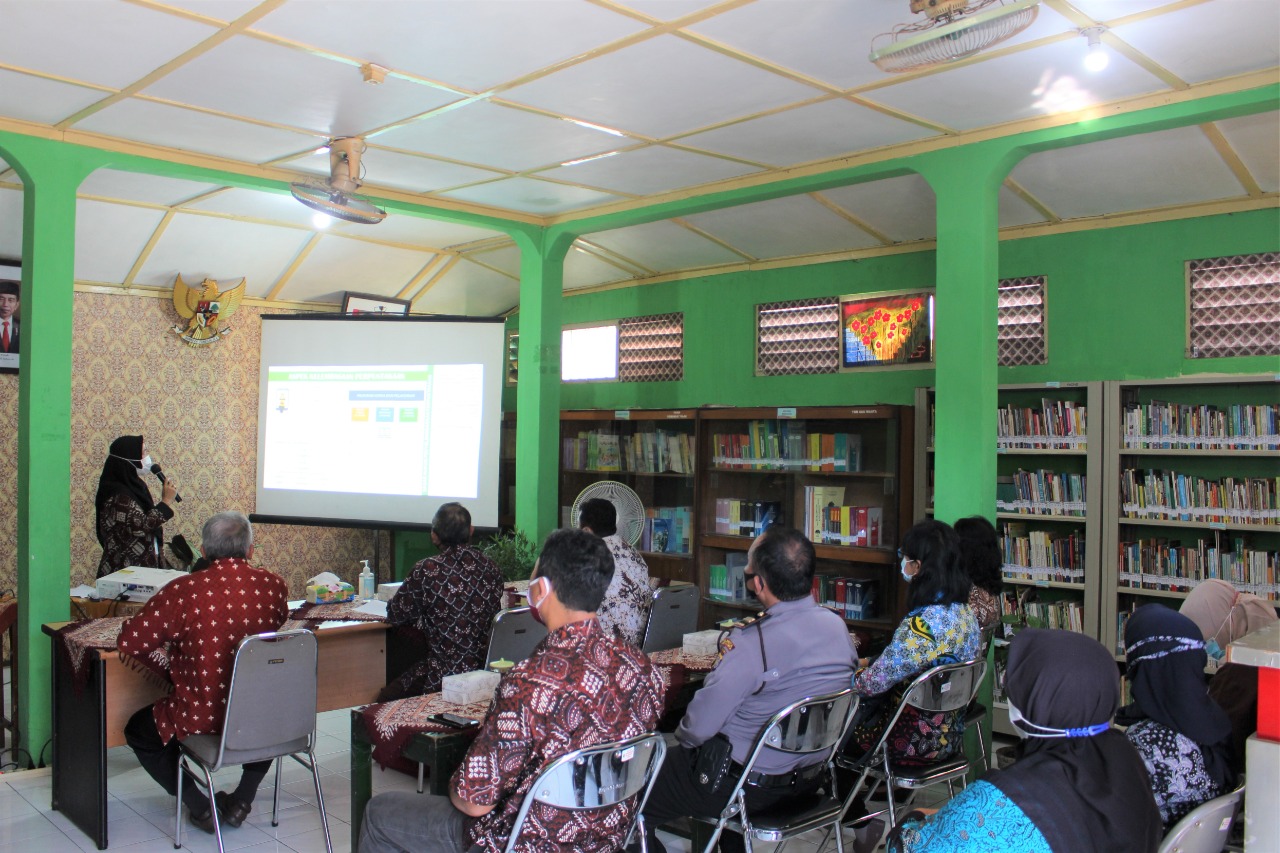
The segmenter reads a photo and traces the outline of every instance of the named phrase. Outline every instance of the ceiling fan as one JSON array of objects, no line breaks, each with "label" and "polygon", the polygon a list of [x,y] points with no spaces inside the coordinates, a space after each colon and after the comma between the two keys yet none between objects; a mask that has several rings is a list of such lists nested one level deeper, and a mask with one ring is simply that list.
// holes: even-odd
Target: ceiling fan
[{"label": "ceiling fan", "polygon": [[326,181],[313,178],[290,184],[292,196],[303,204],[324,214],[353,223],[374,224],[381,222],[388,215],[366,198],[354,193],[362,184],[361,156],[367,146],[362,138],[344,137],[331,140],[328,145],[330,157],[330,178]]},{"label": "ceiling fan", "polygon": [[1028,27],[1037,17],[1039,0],[909,0],[912,13],[925,15],[927,20],[897,25],[891,32],[882,34],[873,39],[870,60],[883,71],[897,73],[919,70],[954,61],[973,55],[1015,35]]}]

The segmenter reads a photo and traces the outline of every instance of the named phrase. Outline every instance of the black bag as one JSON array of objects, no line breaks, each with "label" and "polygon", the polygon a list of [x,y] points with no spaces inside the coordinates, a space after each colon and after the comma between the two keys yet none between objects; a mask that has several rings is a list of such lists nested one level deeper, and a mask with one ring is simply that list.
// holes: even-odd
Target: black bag
[{"label": "black bag", "polygon": [[706,794],[714,794],[720,789],[728,774],[732,763],[732,743],[723,733],[718,733],[698,747],[694,759],[693,770],[694,782]]}]

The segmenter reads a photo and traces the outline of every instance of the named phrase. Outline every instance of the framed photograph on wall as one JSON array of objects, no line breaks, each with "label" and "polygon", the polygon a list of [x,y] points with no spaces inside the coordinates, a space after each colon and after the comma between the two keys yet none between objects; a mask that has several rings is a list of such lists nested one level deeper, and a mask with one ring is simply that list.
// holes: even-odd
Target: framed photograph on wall
[{"label": "framed photograph on wall", "polygon": [[344,292],[342,307],[343,314],[362,315],[403,316],[408,315],[411,302],[406,300],[369,294],[352,292]]},{"label": "framed photograph on wall", "polygon": [[840,301],[840,337],[842,369],[907,365],[932,363],[933,357],[933,292],[927,289],[886,293],[843,295]]},{"label": "framed photograph on wall", "polygon": [[0,373],[16,374],[19,370],[20,362],[21,330],[20,295],[21,281],[21,261],[0,259]]}]

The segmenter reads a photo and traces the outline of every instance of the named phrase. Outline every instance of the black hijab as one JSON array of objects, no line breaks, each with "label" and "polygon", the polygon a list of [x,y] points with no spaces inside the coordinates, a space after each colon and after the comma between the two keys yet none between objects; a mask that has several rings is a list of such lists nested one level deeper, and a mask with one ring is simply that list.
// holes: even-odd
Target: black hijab
[{"label": "black hijab", "polygon": [[1023,719],[1017,725],[1030,735],[1024,743],[1021,757],[1010,769],[988,773],[984,778],[1005,793],[1039,829],[1054,853],[1089,851],[1125,853],[1153,853],[1161,843],[1163,827],[1142,759],[1125,737],[1108,726],[1119,704],[1120,690],[1116,662],[1100,643],[1081,634],[1062,630],[1026,629],[1018,633],[1009,646],[1006,692],[1011,708],[1017,708]]},{"label": "black hijab", "polygon": [[1234,774],[1231,769],[1230,718],[1209,695],[1205,672],[1207,658],[1201,631],[1189,617],[1159,604],[1147,604],[1134,611],[1125,626],[1126,657],[1134,702],[1125,708],[1126,717],[1138,719],[1149,718],[1194,741],[1201,749],[1207,773],[1222,790],[1230,789],[1234,784]]},{"label": "black hijab", "polygon": [[101,518],[104,505],[119,494],[127,494],[140,504],[144,512],[150,512],[155,506],[151,493],[139,475],[143,444],[143,436],[120,436],[110,444],[108,456],[104,463],[95,499],[95,531],[100,545],[104,545],[101,530]]}]

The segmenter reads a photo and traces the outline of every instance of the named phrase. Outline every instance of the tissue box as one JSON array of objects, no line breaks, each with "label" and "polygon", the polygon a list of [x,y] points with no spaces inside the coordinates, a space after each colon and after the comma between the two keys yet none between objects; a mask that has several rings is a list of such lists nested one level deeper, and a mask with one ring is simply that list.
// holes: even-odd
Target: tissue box
[{"label": "tissue box", "polygon": [[355,595],[354,587],[348,583],[342,582],[338,584],[313,584],[306,587],[306,601],[310,603],[333,603],[349,601],[354,599]]},{"label": "tissue box", "polygon": [[388,602],[394,597],[402,585],[402,582],[395,582],[393,583],[383,583],[378,585],[376,595],[377,599]]},{"label": "tissue box", "polygon": [[454,704],[469,704],[490,700],[502,677],[497,673],[486,671],[472,671],[445,677],[442,681],[442,696],[445,701]]},{"label": "tissue box", "polygon": [[721,632],[717,630],[706,630],[693,633],[683,634],[683,653],[693,655],[709,655],[718,653],[718,642]]}]

